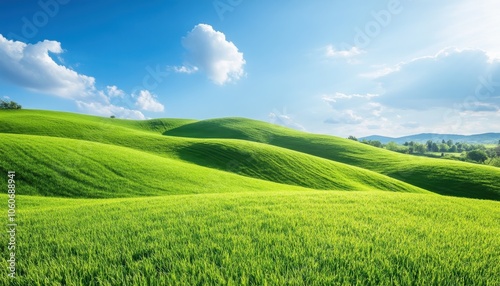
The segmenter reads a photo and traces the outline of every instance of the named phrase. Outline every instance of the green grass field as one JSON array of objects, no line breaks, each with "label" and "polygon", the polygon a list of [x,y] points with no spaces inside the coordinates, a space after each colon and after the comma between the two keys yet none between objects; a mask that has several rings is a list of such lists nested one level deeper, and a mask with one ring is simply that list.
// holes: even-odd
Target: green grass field
[{"label": "green grass field", "polygon": [[[462,153],[454,152],[448,152],[444,153],[444,156],[449,157],[459,157],[463,154]],[[443,152],[428,152],[424,154],[427,155],[435,157],[442,157]]]},{"label": "green grass field", "polygon": [[[500,266],[498,254],[500,250],[499,203],[495,202],[414,194],[379,192],[283,192],[183,195],[127,199],[87,200],[46,198],[23,196],[18,199],[19,221],[23,223],[19,230],[19,285],[176,285],[266,285],[464,285],[498,285]],[[6,234],[2,233],[2,241],[6,241]],[[4,275],[0,280],[7,283]]]},{"label": "green grass field", "polygon": [[[16,171],[16,272],[18,277],[14,280],[7,277],[9,251],[7,247],[8,232],[0,234],[1,263],[4,273],[0,278],[0,285],[500,285],[500,172],[498,168],[445,160],[415,157],[387,151],[337,137],[304,133],[265,123],[241,118],[206,120],[159,119],[142,121],[122,120],[67,113],[32,110],[0,111],[0,184],[7,190],[7,171]],[[7,196],[4,191],[0,211],[7,217]]]}]

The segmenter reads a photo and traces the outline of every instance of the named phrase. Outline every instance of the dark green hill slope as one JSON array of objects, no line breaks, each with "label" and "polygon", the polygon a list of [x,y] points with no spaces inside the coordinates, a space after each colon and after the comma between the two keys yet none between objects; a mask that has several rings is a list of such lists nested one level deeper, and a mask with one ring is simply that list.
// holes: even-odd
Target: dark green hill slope
[{"label": "dark green hill slope", "polygon": [[[385,184],[385,190],[401,191],[404,186],[410,191],[425,189],[436,193],[455,196],[500,200],[500,170],[491,167],[403,155],[365,145],[337,137],[304,133],[258,121],[239,118],[218,119],[202,121],[163,119],[144,121],[120,120],[74,114],[45,111],[23,110],[22,111],[0,112],[0,132],[9,133],[32,134],[70,138],[123,146],[165,157],[182,160],[243,175],[272,181],[321,189],[337,189],[341,184],[346,190],[355,189],[379,189]],[[359,168],[370,170],[408,183],[422,189],[409,188],[405,185],[399,185],[385,177],[378,177],[369,172],[363,172]],[[343,164],[359,167],[354,169]],[[298,152],[287,151],[281,148],[293,150]],[[246,143],[240,140],[255,141]],[[382,178],[386,182],[380,185]]]},{"label": "dark green hill slope", "polygon": [[194,138],[232,138],[265,143],[356,166],[378,172],[428,190],[445,195],[500,200],[500,169],[481,165],[427,158],[421,158],[408,155],[400,154],[338,137],[305,133],[258,121],[241,118],[226,118],[194,122],[169,130],[163,134],[170,136],[178,136]]},{"label": "dark green hill slope", "polygon": [[[149,173],[156,178],[161,178],[176,186],[169,191],[175,192],[179,189],[185,191],[190,185],[189,175],[193,173],[200,183],[192,188],[203,188],[203,172],[213,179],[213,185],[217,182],[215,174],[229,175],[225,171],[277,183],[324,190],[376,190],[406,192],[425,192],[424,190],[377,173],[278,147],[238,140],[210,140],[170,138],[157,134],[109,124],[102,125],[91,121],[97,118],[81,116],[53,114],[47,118],[33,111],[34,119],[27,120],[25,111],[19,119],[14,116],[8,117],[9,126],[17,126],[16,131],[52,135],[48,136],[31,136],[0,133],[0,142],[5,160],[3,169],[7,170],[8,166],[18,167],[26,175],[31,173],[33,186],[38,186],[40,190],[31,192],[39,195],[42,189],[46,191],[51,189],[51,181],[61,182],[64,192],[58,190],[55,194],[70,195],[78,190],[79,183],[84,185],[87,193],[94,188],[105,191],[103,196],[112,195],[109,185],[119,188],[127,181],[131,182],[136,195],[143,191],[147,194],[156,194],[153,183],[145,183],[144,191],[134,176],[127,167],[133,169],[143,165],[153,167],[151,171],[146,170],[139,172],[142,180],[147,180]],[[63,182],[65,178],[56,176],[60,172],[69,176],[80,176],[80,173],[91,172],[86,181]],[[100,184],[99,176],[91,171],[103,169],[99,164],[106,164],[110,167],[103,171],[111,178]],[[176,170],[185,175],[178,177],[169,175],[172,171],[159,175],[160,170],[164,170],[168,165],[177,166]],[[162,193],[168,193],[164,182],[159,184]],[[52,136],[66,136],[80,139],[65,141],[67,138],[56,138]],[[183,163],[179,160],[209,167],[213,169],[201,168],[195,165]],[[86,162],[76,169],[68,168],[74,166],[74,162]],[[146,163],[140,161],[141,154],[149,156]],[[219,178],[222,187],[227,179],[223,176]],[[212,187],[202,191],[217,192],[216,188]],[[132,147],[133,149],[118,148],[116,145]],[[51,174],[50,178],[44,179],[44,173]],[[114,176],[115,171],[125,175]],[[107,144],[96,144],[92,141],[102,142]],[[108,175],[109,168],[115,170]],[[182,163],[182,169],[176,163]],[[134,150],[141,153],[128,152]],[[219,170],[216,174],[214,168]]]},{"label": "dark green hill slope", "polygon": [[[243,192],[278,190],[307,190],[307,189],[249,178],[154,155],[132,149],[104,144],[61,138],[28,135],[0,134],[0,173],[5,174],[9,171],[15,171],[18,194],[52,196],[79,198],[103,198],[208,193]],[[7,185],[7,176],[1,176],[0,181],[2,185]]]}]

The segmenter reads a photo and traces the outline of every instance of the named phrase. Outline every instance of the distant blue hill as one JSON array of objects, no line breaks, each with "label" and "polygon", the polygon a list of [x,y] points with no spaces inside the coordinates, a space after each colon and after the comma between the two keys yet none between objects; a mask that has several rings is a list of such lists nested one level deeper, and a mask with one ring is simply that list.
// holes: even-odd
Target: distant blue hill
[{"label": "distant blue hill", "polygon": [[376,140],[381,142],[384,144],[391,142],[395,142],[399,144],[403,144],[406,142],[415,141],[413,142],[424,143],[428,141],[428,140],[432,140],[433,142],[445,140],[446,141],[451,139],[455,142],[460,142],[480,144],[497,144],[500,139],[500,133],[488,133],[472,135],[465,135],[445,134],[425,133],[420,134],[412,135],[397,138],[375,135],[359,138],[360,141],[364,139],[367,140]]}]

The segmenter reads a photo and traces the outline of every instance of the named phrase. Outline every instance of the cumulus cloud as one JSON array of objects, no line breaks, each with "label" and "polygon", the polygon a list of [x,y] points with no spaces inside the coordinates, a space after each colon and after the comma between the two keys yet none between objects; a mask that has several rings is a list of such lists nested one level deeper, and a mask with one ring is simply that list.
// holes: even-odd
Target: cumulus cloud
[{"label": "cumulus cloud", "polygon": [[[372,101],[380,95],[368,93],[366,94],[348,94],[340,92],[336,92],[335,94],[331,95],[323,95],[322,100],[328,104],[333,112],[337,113],[337,117],[342,117],[352,118],[348,122],[353,123],[360,120],[352,120],[358,118],[355,116],[353,116],[354,112],[353,110],[356,110],[356,112],[376,117],[379,117],[382,111],[382,107],[379,103]],[[341,110],[350,110],[350,113],[341,112]],[[341,121],[337,120],[337,123],[341,123]],[[330,123],[333,121],[329,119]]]},{"label": "cumulus cloud", "polygon": [[375,79],[385,91],[377,100],[385,105],[402,109],[424,110],[441,107],[450,108],[458,106],[463,109],[469,109],[477,107],[477,111],[496,111],[500,105],[500,61],[490,58],[483,50],[471,50],[446,49],[433,56],[421,57],[400,64],[383,73]]},{"label": "cumulus cloud", "polygon": [[361,94],[354,93],[350,94],[339,92],[334,93],[336,94],[322,95],[321,99],[326,102],[329,108],[326,115],[327,119],[322,122],[327,124],[346,125],[358,125],[364,123],[371,119],[376,121],[382,118],[383,106],[372,100],[375,99],[380,95],[371,93]]},{"label": "cumulus cloud", "polygon": [[79,74],[73,70],[66,67],[55,62],[50,54],[57,55],[63,53],[60,42],[47,40],[33,44],[27,44],[22,42],[9,40],[4,37],[0,33],[0,77],[16,85],[38,92],[55,95],[66,98],[82,98],[90,96],[95,89],[95,78]]},{"label": "cumulus cloud", "polygon": [[139,111],[129,109],[111,104],[105,104],[98,102],[90,102],[76,101],[78,108],[82,111],[91,114],[95,115],[108,117],[112,115],[116,116],[117,118],[130,119],[134,119],[143,120],[147,118]]},{"label": "cumulus cloud", "polygon": [[[75,71],[54,61],[51,55],[56,55],[59,62],[65,62],[60,56],[63,52],[60,42],[47,40],[33,44],[29,44],[17,41],[8,40],[0,34],[0,78],[13,84],[38,93],[53,95],[74,100],[80,111],[96,115],[105,116],[115,115],[120,118],[139,119],[146,119],[140,111],[129,108],[135,103],[125,102],[133,98],[116,86],[107,86],[105,90],[96,89],[95,84],[95,78],[79,74]],[[150,111],[163,111],[163,105],[157,102],[154,96],[147,91],[142,91],[135,104],[143,110]],[[118,105],[128,106],[123,107]]]},{"label": "cumulus cloud", "polygon": [[325,49],[325,56],[329,58],[342,58],[347,59],[349,63],[354,63],[353,58],[365,53],[365,51],[354,46],[349,49],[339,50],[338,50],[332,45],[327,45]]},{"label": "cumulus cloud", "polygon": [[147,90],[141,90],[137,96],[138,96],[136,103],[136,106],[140,109],[145,111],[158,112],[163,112],[164,110],[164,105],[158,102],[155,95],[151,93]]},{"label": "cumulus cloud", "polygon": [[322,96],[322,101],[330,108],[323,112],[324,123],[334,124],[335,131],[350,135],[355,129],[359,133],[370,133],[374,130],[385,135],[404,135],[421,132],[448,133],[480,133],[498,129],[498,119],[500,115],[500,60],[493,57],[485,51],[476,49],[462,49],[448,48],[430,56],[420,57],[392,66],[379,66],[378,69],[361,75],[372,80],[375,92],[363,94],[351,94],[339,92]]},{"label": "cumulus cloud", "polygon": [[350,134],[354,132],[369,134],[375,130],[379,133],[387,135],[404,135],[421,132],[448,133],[483,133],[498,129],[498,119],[500,115],[500,61],[489,53],[478,49],[465,49],[447,48],[433,55],[416,58],[393,66],[380,66],[376,69],[361,76],[372,81],[375,92],[364,94],[349,94],[339,92],[322,96],[322,100],[330,107],[323,117],[326,123],[335,124],[335,131]]},{"label": "cumulus cloud", "polygon": [[107,91],[107,95],[110,97],[123,97],[125,94],[126,93],[122,90],[121,90],[116,86],[108,86],[106,87]]},{"label": "cumulus cloud", "polygon": [[243,55],[233,43],[226,40],[225,36],[222,32],[216,31],[210,25],[204,24],[199,24],[182,39],[182,46],[187,50],[186,61],[186,65],[176,68],[176,72],[188,73],[192,73],[199,70],[207,74],[208,78],[215,83],[220,85],[240,79],[244,74],[244,69],[245,61]]}]

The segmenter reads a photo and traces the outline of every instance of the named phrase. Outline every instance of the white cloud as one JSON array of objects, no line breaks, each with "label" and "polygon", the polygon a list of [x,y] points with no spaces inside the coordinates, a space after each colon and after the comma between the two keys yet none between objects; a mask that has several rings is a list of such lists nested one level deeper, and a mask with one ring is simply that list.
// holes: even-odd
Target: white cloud
[{"label": "white cloud", "polygon": [[500,62],[489,57],[485,51],[469,49],[464,50],[452,49],[445,49],[433,56],[421,57],[399,64],[383,75],[375,79],[384,91],[377,101],[387,106],[404,109],[426,110],[439,107],[465,109],[470,110],[477,106],[477,111],[496,111],[500,105]]},{"label": "white cloud", "polygon": [[500,62],[485,51],[477,49],[464,49],[448,48],[430,56],[419,57],[393,66],[379,66],[378,70],[367,75],[372,79],[378,97],[374,92],[366,94],[347,94],[338,92],[332,95],[323,95],[322,99],[330,109],[323,111],[323,118],[329,118],[322,122],[336,124],[330,130],[335,134],[371,135],[375,132],[382,135],[397,136],[421,133],[451,133],[470,134],[497,131],[500,118]]},{"label": "white cloud", "polygon": [[440,40],[442,46],[449,46],[472,47],[482,49],[487,51],[488,55],[500,58],[500,37],[498,37],[498,27],[500,27],[500,6],[498,0],[481,0],[479,1],[451,1],[446,8],[446,13],[443,12],[439,20],[446,24],[441,29],[437,30],[437,35],[436,39]]},{"label": "white cloud", "polygon": [[46,40],[35,44],[27,44],[22,42],[9,40],[4,37],[0,34],[0,77],[12,83],[30,90],[42,93],[54,95],[66,98],[82,98],[90,96],[95,89],[95,78],[84,75],[81,75],[74,71],[64,66],[57,64],[49,54],[61,54],[63,51],[59,42]]},{"label": "white cloud", "polygon": [[76,101],[78,108],[83,111],[87,113],[95,115],[108,117],[112,115],[116,116],[117,118],[130,119],[134,119],[143,120],[147,118],[139,111],[126,108],[110,104],[104,104],[97,102],[90,102]]},{"label": "white cloud", "polygon": [[355,98],[359,99],[370,100],[375,97],[377,97],[380,95],[376,94],[369,94],[371,93],[363,94],[347,94],[339,92],[337,92],[333,95],[323,95],[322,99],[327,102],[334,103],[338,101],[338,100],[342,100],[347,99],[347,100]]},{"label": "white cloud", "polygon": [[139,93],[136,103],[136,106],[142,110],[146,111],[157,112],[163,112],[164,110],[164,105],[157,101],[155,95],[146,90],[141,90]]},{"label": "white cloud", "polygon": [[375,79],[389,74],[395,71],[397,67],[390,68],[388,67],[383,67],[385,68],[378,69],[374,71],[362,73],[358,76],[370,79]]},{"label": "white cloud", "polygon": [[174,67],[173,66],[173,70],[177,73],[181,73],[190,74],[197,72],[199,70],[198,67],[187,66],[183,66],[177,67],[178,66]]},{"label": "white cloud", "polygon": [[366,52],[365,51],[354,46],[349,49],[342,50],[338,50],[332,45],[327,45],[325,49],[325,56],[329,58],[343,58],[347,59],[349,63],[353,63],[355,62],[351,59],[362,54]]},{"label": "white cloud", "polygon": [[363,118],[355,113],[353,110],[348,110],[342,111],[334,110],[331,116],[324,121],[324,123],[331,124],[346,124],[355,125],[359,124],[363,122]]},{"label": "white cloud", "polygon": [[216,31],[210,25],[204,24],[199,24],[182,39],[182,45],[187,51],[187,65],[178,68],[178,72],[182,72],[187,73],[199,70],[206,73],[209,79],[218,85],[222,85],[226,83],[240,79],[244,74],[244,69],[245,61],[243,55],[233,43],[226,40],[225,36],[222,32]]},{"label": "white cloud", "polygon": [[[110,102],[113,100],[123,104],[130,96],[126,97],[125,92],[116,86],[107,86],[105,90],[98,90],[95,86],[95,78],[79,74],[73,70],[55,62],[51,54],[57,55],[58,61],[62,63],[65,61],[59,56],[63,51],[60,42],[47,40],[33,44],[27,44],[23,42],[8,40],[0,34],[0,78],[19,86],[35,92],[52,95],[75,100],[76,104],[80,111],[96,115],[107,116],[114,115],[121,118],[140,119],[146,119],[140,111],[119,106]],[[150,94],[140,97],[140,104],[147,110],[163,110],[163,106],[155,101]]]},{"label": "white cloud", "polygon": [[[332,95],[323,95],[322,100],[328,104],[332,113],[333,111],[334,117],[332,118],[350,118],[347,122],[351,124],[360,120],[359,118],[354,115],[354,110],[358,113],[362,114],[366,117],[380,117],[382,112],[383,107],[379,103],[372,101],[380,95],[368,93],[366,94],[349,94],[337,92]],[[337,120],[337,123],[342,123],[342,120]],[[350,112],[345,113],[345,110],[349,110]],[[333,121],[329,119],[330,123]]]},{"label": "white cloud", "polygon": [[323,102],[327,103],[328,108],[323,112],[325,120],[322,122],[328,124],[333,124],[337,126],[350,126],[351,133],[353,124],[358,128],[364,124],[371,124],[373,128],[373,122],[378,122],[382,119],[383,107],[378,103],[372,100],[380,95],[371,93],[361,94],[348,94],[340,92],[337,92],[332,95],[322,95],[321,98]]},{"label": "white cloud", "polygon": [[110,97],[123,97],[125,94],[126,93],[122,90],[121,90],[116,86],[108,86],[106,87],[107,91],[107,95]]}]

